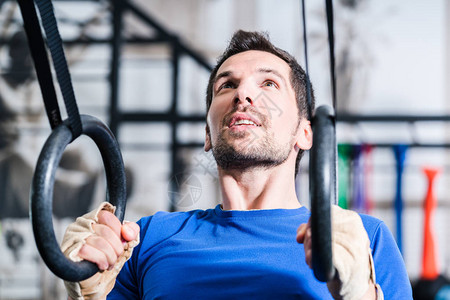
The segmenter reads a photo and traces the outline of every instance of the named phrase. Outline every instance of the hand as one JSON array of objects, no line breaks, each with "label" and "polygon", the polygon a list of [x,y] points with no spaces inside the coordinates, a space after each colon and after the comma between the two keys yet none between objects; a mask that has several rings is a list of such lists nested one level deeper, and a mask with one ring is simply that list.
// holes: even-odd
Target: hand
[{"label": "hand", "polygon": [[139,226],[133,222],[127,222],[122,225],[117,217],[112,213],[106,210],[102,210],[97,214],[98,222],[92,225],[94,234],[88,237],[85,244],[81,248],[78,253],[78,256],[83,259],[97,264],[98,268],[101,270],[111,269],[115,264],[124,251],[124,244],[136,239],[140,230]]},{"label": "hand", "polygon": [[139,226],[135,223],[128,222],[122,225],[118,219],[113,214],[115,209],[110,203],[104,202],[95,210],[79,218],[67,228],[62,244],[61,249],[67,257],[73,261],[87,260],[97,264],[100,271],[91,277],[80,282],[64,282],[70,299],[78,300],[85,299],[104,299],[114,286],[116,277],[125,263],[131,256],[133,249],[139,242]]},{"label": "hand", "polygon": [[305,261],[310,268],[312,269],[312,244],[311,239],[312,235],[311,230],[311,220],[309,219],[308,223],[304,223],[299,226],[297,230],[297,236],[296,238],[298,243],[303,243],[304,247],[305,257]]},{"label": "hand", "polygon": [[[327,283],[328,289],[335,299],[376,299],[375,286],[374,284],[375,280],[369,239],[363,225],[360,217],[356,213],[336,206],[332,206],[332,238],[333,264],[337,271],[337,275],[335,279]],[[301,224],[297,231],[297,241],[304,244],[305,256],[305,260],[309,267],[312,267],[311,225],[309,221],[307,224]]]}]

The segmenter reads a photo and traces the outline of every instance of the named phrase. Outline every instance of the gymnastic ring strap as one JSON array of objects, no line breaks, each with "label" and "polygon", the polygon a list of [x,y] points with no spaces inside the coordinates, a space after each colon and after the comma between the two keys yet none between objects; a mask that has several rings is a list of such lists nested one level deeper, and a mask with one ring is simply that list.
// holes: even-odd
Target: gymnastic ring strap
[{"label": "gymnastic ring strap", "polygon": [[335,117],[334,110],[329,106],[324,105],[317,108],[312,122],[313,136],[313,145],[310,151],[310,163],[309,167],[310,183],[311,224],[312,236],[312,267],[316,278],[324,283],[334,278],[335,272],[332,260],[331,229],[331,203],[335,203],[336,195],[336,147],[335,124]]},{"label": "gymnastic ring strap", "polygon": [[[40,254],[46,264],[53,273],[64,280],[76,282],[86,279],[98,272],[98,267],[94,264],[86,261],[74,262],[66,258],[62,253],[55,237],[52,218],[52,203],[55,174],[63,153],[68,144],[72,141],[72,134],[68,120],[66,120],[53,130],[41,151],[32,181],[30,205],[30,217],[37,246]],[[126,202],[126,180],[122,156],[117,142],[111,131],[99,120],[89,115],[81,115],[82,127],[82,134],[87,135],[95,142],[102,156],[107,180],[107,200],[117,208],[115,214],[122,223],[124,217]]]}]

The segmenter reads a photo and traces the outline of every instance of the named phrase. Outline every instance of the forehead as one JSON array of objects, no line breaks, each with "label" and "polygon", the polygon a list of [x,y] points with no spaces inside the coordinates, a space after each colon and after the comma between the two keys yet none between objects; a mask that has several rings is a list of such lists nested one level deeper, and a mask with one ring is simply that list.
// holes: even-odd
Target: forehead
[{"label": "forehead", "polygon": [[290,68],[288,64],[283,60],[279,57],[271,53],[265,51],[253,50],[242,52],[234,55],[225,60],[222,65],[218,68],[217,74],[228,71],[238,72],[251,71],[256,70],[259,68],[268,68],[277,70],[281,74],[288,77],[290,73]]}]

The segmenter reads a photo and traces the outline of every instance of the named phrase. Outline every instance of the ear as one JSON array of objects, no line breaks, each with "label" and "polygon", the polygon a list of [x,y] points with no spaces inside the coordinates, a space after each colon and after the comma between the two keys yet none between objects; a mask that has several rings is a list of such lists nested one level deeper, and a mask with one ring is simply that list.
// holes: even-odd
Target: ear
[{"label": "ear", "polygon": [[204,151],[207,152],[210,150],[211,150],[211,142],[210,133],[208,125],[206,125],[205,128],[205,136]]},{"label": "ear", "polygon": [[306,119],[302,119],[300,123],[298,132],[297,133],[297,138],[296,145],[299,149],[306,150],[310,149],[312,146],[313,138],[313,134],[310,121]]}]

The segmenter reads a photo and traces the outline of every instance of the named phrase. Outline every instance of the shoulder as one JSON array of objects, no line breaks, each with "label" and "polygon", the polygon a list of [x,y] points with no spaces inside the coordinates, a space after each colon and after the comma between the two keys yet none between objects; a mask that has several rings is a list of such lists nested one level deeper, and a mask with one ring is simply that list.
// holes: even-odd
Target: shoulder
[{"label": "shoulder", "polygon": [[202,221],[202,219],[214,217],[214,209],[209,209],[207,210],[195,210],[184,212],[168,212],[162,211],[158,212],[153,215],[142,218],[137,222],[141,229],[141,241],[149,240],[156,242],[174,234],[183,228]]},{"label": "shoulder", "polygon": [[372,250],[373,249],[380,248],[380,246],[384,247],[389,245],[389,248],[394,248],[393,251],[397,246],[395,240],[390,230],[385,223],[381,220],[375,217],[363,214],[359,214],[362,220],[364,226],[368,234]]},{"label": "shoulder", "polygon": [[369,215],[363,214],[359,214],[359,215],[368,234],[370,240],[376,236],[378,231],[389,231],[389,230],[386,225],[383,221],[375,217]]},{"label": "shoulder", "polygon": [[213,213],[213,209],[206,210],[194,210],[183,212],[173,212],[161,211],[157,212],[153,215],[141,218],[138,223],[141,227],[141,229],[145,228],[149,226],[153,226],[164,223],[164,225],[171,224],[178,224],[182,223],[186,220],[191,218],[200,219]]},{"label": "shoulder", "polygon": [[397,244],[391,232],[385,223],[381,220],[371,216],[360,214],[362,220],[369,237],[376,275],[376,280],[381,286],[386,299],[412,299],[412,295],[411,286],[402,256],[397,246]]}]

